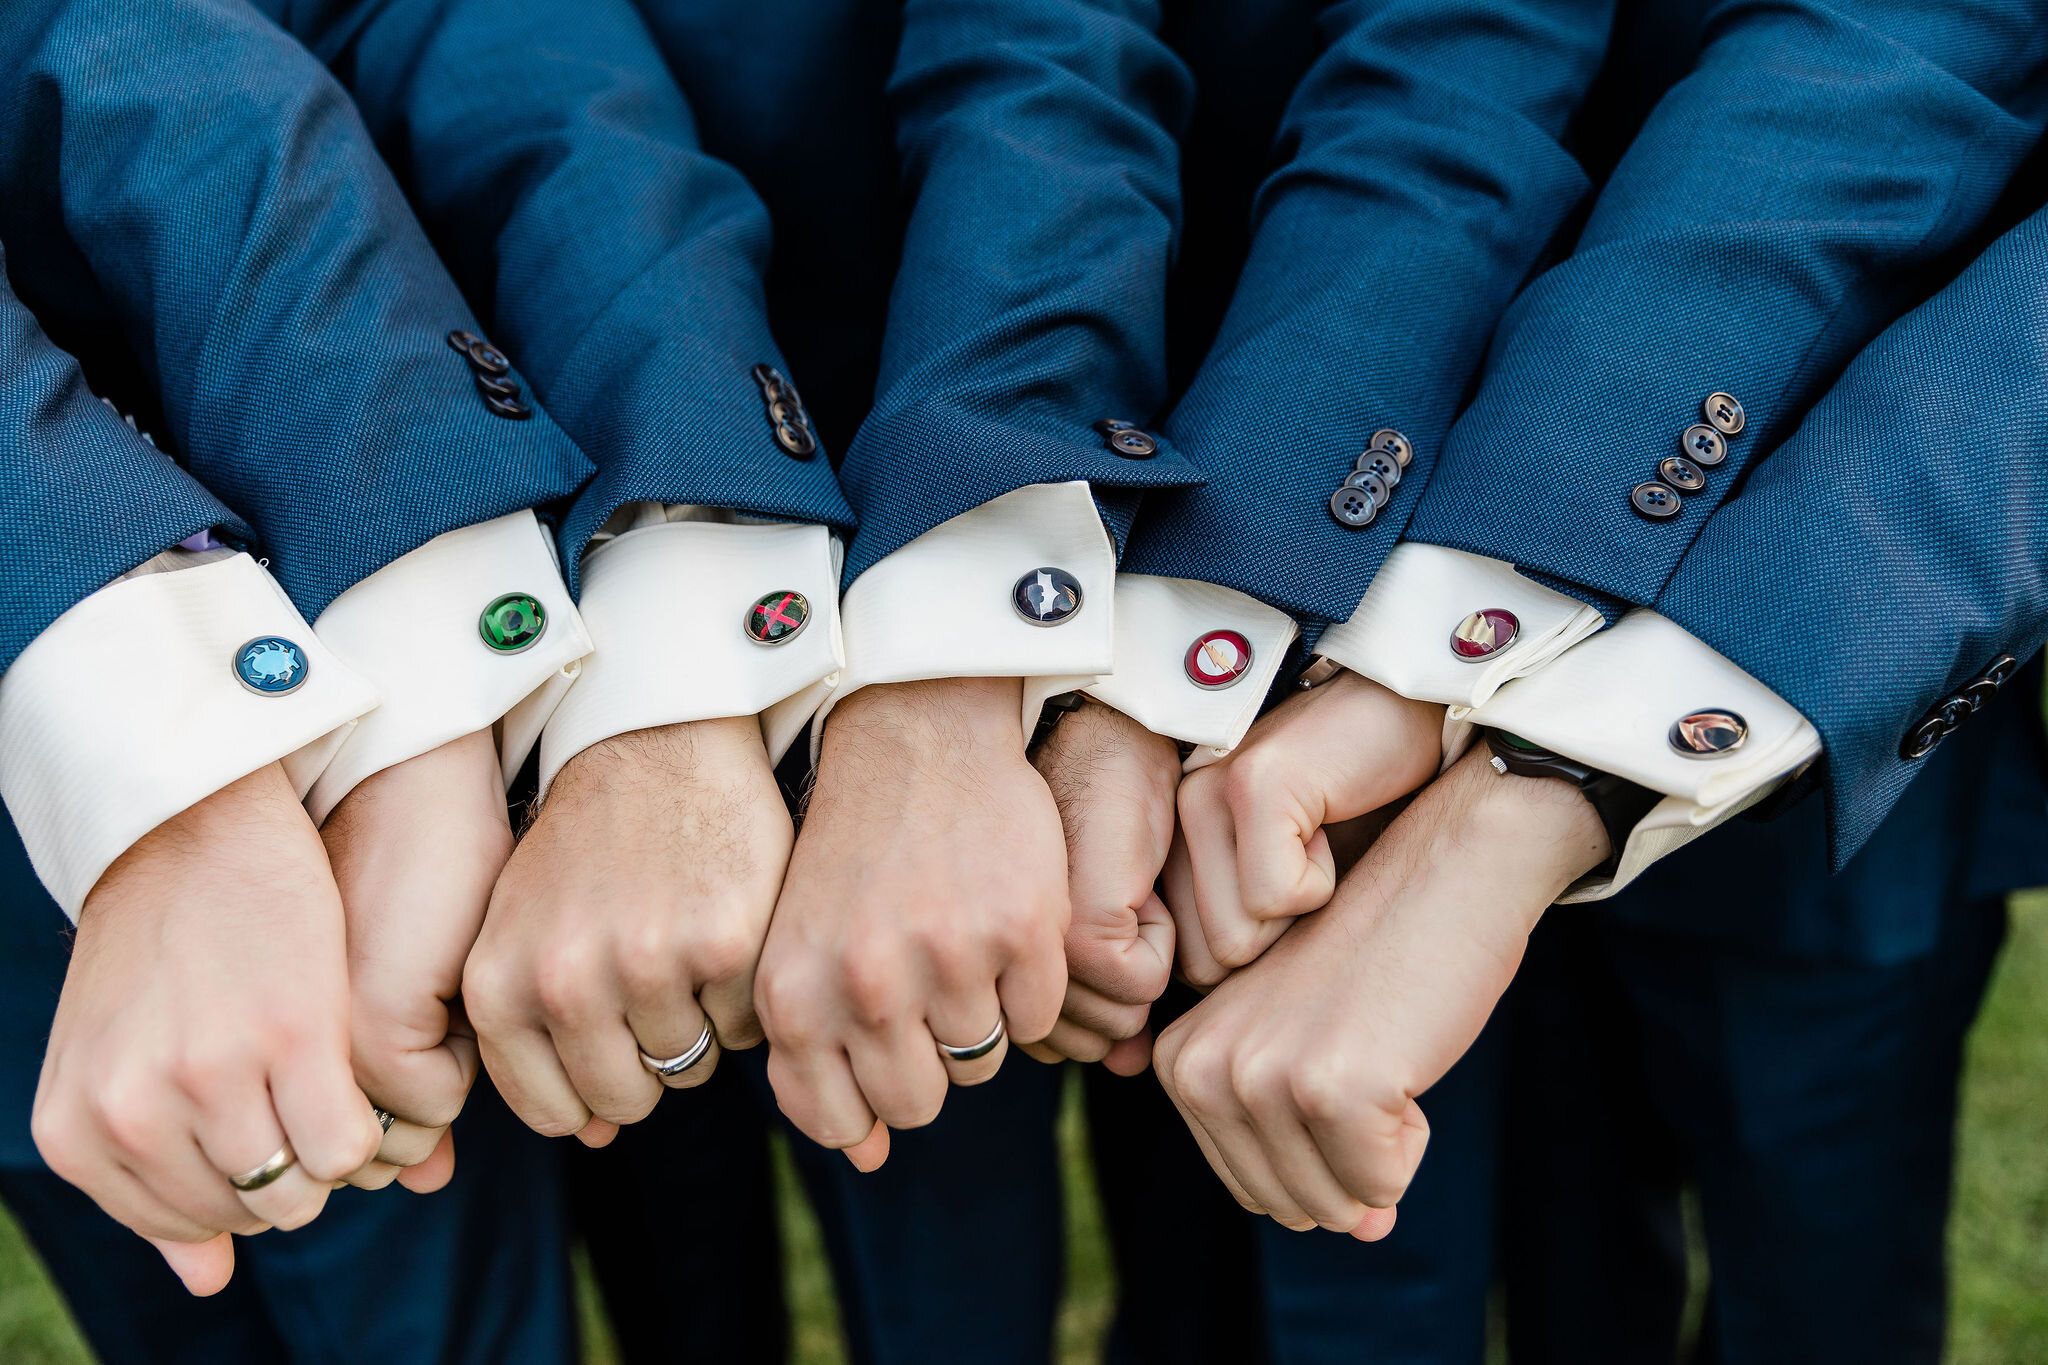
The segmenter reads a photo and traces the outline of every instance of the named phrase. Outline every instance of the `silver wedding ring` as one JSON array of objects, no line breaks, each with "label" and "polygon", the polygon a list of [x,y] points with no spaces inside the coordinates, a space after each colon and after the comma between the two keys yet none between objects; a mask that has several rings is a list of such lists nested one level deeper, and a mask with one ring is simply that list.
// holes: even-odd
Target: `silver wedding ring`
[{"label": "silver wedding ring", "polygon": [[296,1156],[288,1143],[261,1165],[237,1177],[229,1177],[229,1183],[240,1193],[251,1193],[265,1188],[280,1178],[296,1164]]},{"label": "silver wedding ring", "polygon": [[641,1050],[639,1056],[644,1067],[665,1081],[678,1077],[696,1064],[709,1052],[713,1039],[713,1030],[708,1018],[698,1039],[687,1051],[667,1059],[658,1059]]},{"label": "silver wedding ring", "polygon": [[964,1047],[957,1047],[935,1040],[939,1052],[947,1059],[958,1062],[973,1061],[991,1053],[1005,1037],[1005,1027],[1000,1015],[994,1027],[986,1038],[976,1044]]}]

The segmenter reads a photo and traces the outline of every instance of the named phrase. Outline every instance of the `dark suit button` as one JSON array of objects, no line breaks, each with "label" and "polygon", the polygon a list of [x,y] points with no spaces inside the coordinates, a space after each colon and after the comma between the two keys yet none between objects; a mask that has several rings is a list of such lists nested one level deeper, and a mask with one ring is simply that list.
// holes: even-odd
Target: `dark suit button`
[{"label": "dark suit button", "polygon": [[478,390],[486,395],[509,400],[514,400],[520,398],[520,388],[516,381],[496,377],[483,373],[477,373],[473,377]]},{"label": "dark suit button", "polygon": [[1132,427],[1125,427],[1110,432],[1107,437],[1107,447],[1125,458],[1146,459],[1155,455],[1158,450],[1157,442],[1149,433]]},{"label": "dark suit button", "polygon": [[509,359],[500,351],[483,340],[476,340],[468,347],[466,353],[472,365],[481,373],[493,376],[502,376],[510,370]]},{"label": "dark suit button", "polygon": [[1369,449],[1360,456],[1356,464],[1357,472],[1374,474],[1384,481],[1390,489],[1400,483],[1402,464],[1389,451]]},{"label": "dark suit button", "polygon": [[1682,456],[1673,456],[1663,459],[1658,466],[1658,472],[1661,479],[1682,493],[1693,493],[1703,490],[1708,482],[1705,473],[1695,461]]},{"label": "dark suit button", "polygon": [[765,390],[779,389],[785,381],[778,371],[765,363],[754,363],[750,372],[756,384]]},{"label": "dark suit button", "polygon": [[446,340],[448,345],[457,352],[467,355],[470,347],[482,339],[465,330],[457,329],[447,334]]},{"label": "dark suit button", "polygon": [[1379,429],[1369,438],[1368,447],[1374,450],[1383,450],[1392,455],[1404,469],[1411,463],[1413,452],[1411,443],[1403,434],[1394,429]]},{"label": "dark suit button", "polygon": [[1129,429],[1137,425],[1129,421],[1113,418],[1106,418],[1099,420],[1092,424],[1095,431],[1106,436],[1120,430]]},{"label": "dark suit button", "polygon": [[1339,524],[1352,529],[1358,529],[1370,525],[1376,515],[1376,508],[1369,493],[1364,490],[1347,485],[1338,489],[1332,496],[1329,503],[1331,515]]},{"label": "dark suit button", "polygon": [[1372,471],[1356,471],[1345,479],[1345,487],[1365,492],[1370,498],[1375,512],[1385,506],[1391,497],[1391,488],[1388,482]]},{"label": "dark suit button", "polygon": [[1696,424],[1686,429],[1681,438],[1681,447],[1684,454],[1701,466],[1712,467],[1719,465],[1725,459],[1727,451],[1726,439],[1722,433],[1713,427],[1705,424]]},{"label": "dark suit button", "polygon": [[2001,686],[2010,679],[2019,667],[2019,659],[2009,654],[2001,654],[1986,665],[1982,672],[1983,678],[1996,686]]},{"label": "dark suit button", "polygon": [[2000,685],[1987,676],[1974,679],[1964,685],[1959,691],[1959,696],[1968,703],[1973,712],[1979,709],[1996,695]]},{"label": "dark suit button", "polygon": [[1674,490],[1662,483],[1651,481],[1637,485],[1630,493],[1631,504],[1639,514],[1652,520],[1664,520],[1676,516],[1681,509],[1681,499]]},{"label": "dark suit button", "polygon": [[1925,757],[1949,732],[1952,727],[1942,714],[1937,713],[1925,717],[1910,730],[1902,741],[1899,752],[1902,758],[1910,761]]},{"label": "dark suit button", "polygon": [[1940,702],[1936,710],[1950,730],[1957,728],[1975,712],[1976,708],[1967,697],[1960,695],[1953,695]]},{"label": "dark suit button", "polygon": [[532,409],[517,399],[501,398],[495,395],[486,393],[484,397],[485,406],[494,414],[509,420],[523,420],[532,416]]},{"label": "dark suit button", "polygon": [[1728,393],[1717,391],[1708,395],[1701,406],[1704,419],[1721,434],[1727,436],[1737,435],[1744,429],[1746,415],[1742,404]]},{"label": "dark suit button", "polygon": [[817,450],[816,440],[807,424],[784,421],[774,424],[774,436],[779,446],[792,456],[807,457]]}]

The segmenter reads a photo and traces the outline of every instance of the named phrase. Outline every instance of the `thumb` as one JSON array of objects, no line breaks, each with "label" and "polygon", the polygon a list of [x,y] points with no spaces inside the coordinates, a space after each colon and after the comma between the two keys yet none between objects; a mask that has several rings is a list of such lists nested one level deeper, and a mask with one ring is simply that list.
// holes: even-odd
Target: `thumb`
[{"label": "thumb", "polygon": [[199,1297],[211,1296],[224,1289],[232,1277],[235,1259],[231,1235],[223,1232],[204,1242],[190,1243],[152,1237],[145,1237],[160,1253],[190,1293]]}]

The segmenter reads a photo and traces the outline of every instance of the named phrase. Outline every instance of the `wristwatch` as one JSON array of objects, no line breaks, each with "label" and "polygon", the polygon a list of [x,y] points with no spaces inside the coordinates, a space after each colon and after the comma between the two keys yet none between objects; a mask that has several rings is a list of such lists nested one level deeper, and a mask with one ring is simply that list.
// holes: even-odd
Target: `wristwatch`
[{"label": "wristwatch", "polygon": [[1566,781],[1580,791],[1594,808],[1610,839],[1610,856],[1593,872],[1597,875],[1612,875],[1633,828],[1662,798],[1660,793],[1544,748],[1502,729],[1485,729],[1486,740],[1491,753],[1491,765],[1498,773]]}]

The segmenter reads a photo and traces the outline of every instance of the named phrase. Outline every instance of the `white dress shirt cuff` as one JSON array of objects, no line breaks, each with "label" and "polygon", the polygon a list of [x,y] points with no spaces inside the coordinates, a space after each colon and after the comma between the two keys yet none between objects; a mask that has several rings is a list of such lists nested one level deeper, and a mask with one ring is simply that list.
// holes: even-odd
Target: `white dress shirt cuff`
[{"label": "white dress shirt cuff", "polygon": [[[733,524],[701,520],[656,520],[593,546],[583,560],[582,618],[595,646],[578,679],[557,707],[542,736],[539,775],[543,794],[563,765],[588,746],[629,731],[696,720],[759,715],[771,762],[779,760],[845,664],[836,594],[839,568],[836,540],[827,527],[797,524]],[[808,600],[810,613],[797,633],[773,645],[757,643],[745,627],[757,601],[791,593]]]},{"label": "white dress shirt cuff", "polygon": [[[1496,727],[1665,795],[1632,832],[1613,877],[1583,880],[1562,899],[1569,902],[1600,899],[1617,892],[1650,864],[1761,799],[1821,753],[1819,734],[1808,720],[1754,677],[1668,619],[1639,608],[1540,670],[1503,687],[1464,718],[1477,724]],[[1670,740],[1679,718],[1701,711],[1732,712],[1743,720],[1747,732],[1739,746],[1706,758],[1683,753]]]},{"label": "white dress shirt cuff", "polygon": [[[39,876],[64,912],[74,919],[105,868],[155,826],[270,762],[281,760],[301,796],[353,722],[378,704],[374,687],[344,664],[309,627],[266,571],[245,553],[181,569],[128,576],[84,598],[39,635],[0,679],[0,791]],[[298,645],[307,665],[300,685],[288,692],[263,695],[240,682],[235,661],[243,645],[272,634]]]},{"label": "white dress shirt cuff", "polygon": [[[1227,753],[1239,743],[1257,715],[1297,629],[1291,616],[1238,591],[1200,581],[1124,573],[1116,576],[1114,671],[1080,688],[1089,695],[1127,715],[1154,732],[1182,742]],[[1205,646],[1208,652],[1190,664],[1191,656]],[[1234,637],[1250,648],[1248,659]]]},{"label": "white dress shirt cuff", "polygon": [[[530,510],[441,534],[340,594],[314,625],[325,645],[378,688],[383,704],[361,721],[313,786],[306,803],[315,822],[322,822],[357,784],[375,773],[472,732],[496,726],[503,776],[508,785],[592,646],[559,571],[551,538]],[[500,652],[486,643],[479,627],[484,610],[499,597],[517,592],[538,600],[547,617],[541,637],[518,652]]]},{"label": "white dress shirt cuff", "polygon": [[[948,677],[1019,677],[1027,680],[1020,719],[1026,739],[1035,727],[1039,705],[1032,700],[1039,679],[1064,679],[1066,691],[1112,671],[1115,662],[1115,552],[1086,480],[1019,488],[934,527],[867,569],[847,590],[841,606],[846,665],[839,682],[819,708],[813,731],[813,756],[829,709],[862,686]],[[1040,626],[1024,619],[1011,602],[1018,582],[1040,568],[1059,568],[1072,575],[1081,587],[1081,608],[1056,624]]]},{"label": "white dress shirt cuff", "polygon": [[1350,620],[1330,626],[1318,641],[1316,652],[1411,699],[1468,708],[1483,703],[1508,681],[1538,671],[1599,630],[1603,619],[1594,608],[1520,575],[1510,563],[1442,547],[1406,541],[1393,548]]}]

